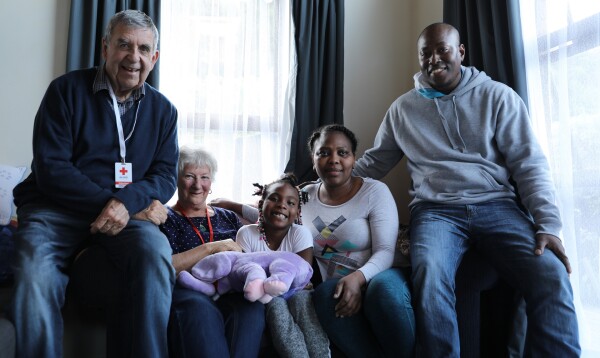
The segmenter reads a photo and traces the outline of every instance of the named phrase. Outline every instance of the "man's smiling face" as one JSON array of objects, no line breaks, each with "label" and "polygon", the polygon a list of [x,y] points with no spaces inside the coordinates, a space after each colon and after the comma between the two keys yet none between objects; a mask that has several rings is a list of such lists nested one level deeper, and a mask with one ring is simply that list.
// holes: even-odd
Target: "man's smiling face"
[{"label": "man's smiling face", "polygon": [[436,24],[425,29],[419,38],[417,43],[421,72],[426,82],[433,88],[443,93],[448,94],[457,86],[461,78],[461,64],[464,58],[465,50],[463,45],[459,43],[460,41],[458,32],[452,27],[446,24]]},{"label": "man's smiling face", "polygon": [[141,87],[158,59],[158,52],[155,48],[154,43],[154,34],[150,29],[129,27],[121,24],[115,27],[112,34],[109,42],[103,41],[103,56],[105,60],[105,69],[116,96],[121,100],[129,97],[134,89]]}]

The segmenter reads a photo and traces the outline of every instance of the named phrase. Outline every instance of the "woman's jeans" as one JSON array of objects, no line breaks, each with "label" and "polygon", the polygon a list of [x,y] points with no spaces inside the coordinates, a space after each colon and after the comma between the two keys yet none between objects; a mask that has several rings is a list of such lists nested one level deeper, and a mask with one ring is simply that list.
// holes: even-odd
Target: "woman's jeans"
[{"label": "woman's jeans", "polygon": [[335,306],[339,300],[333,298],[336,285],[339,279],[330,279],[317,286],[313,295],[313,299],[318,318],[332,343],[348,357],[413,357],[415,341],[415,321],[411,301],[411,295],[408,280],[409,275],[408,270],[399,268],[391,268],[378,274],[368,283],[367,288],[363,295],[362,307],[358,313],[350,317],[339,318],[335,316]]},{"label": "woman's jeans", "polygon": [[202,293],[188,289],[176,284],[173,294],[173,301],[169,326],[169,349],[171,356],[181,358],[208,357],[244,357],[253,358],[258,357],[265,324],[265,314],[264,303],[247,301],[241,293],[232,293],[223,295],[216,301]]},{"label": "woman's jeans", "polygon": [[98,244],[105,248],[111,261],[123,276],[122,294],[119,304],[121,314],[116,320],[117,334],[111,331],[111,336],[120,338],[109,349],[116,356],[153,357],[165,357],[168,353],[166,335],[172,289],[175,280],[174,271],[171,264],[171,247],[156,225],[149,222],[133,220],[116,236],[90,235],[90,224],[94,218],[84,217],[75,212],[56,206],[27,204],[18,209],[19,225],[16,235],[15,276],[15,292],[10,314],[16,330],[17,357],[62,357],[63,322],[61,314],[68,278],[67,272],[70,261],[77,250],[86,241]]},{"label": "woman's jeans", "polygon": [[410,248],[412,267],[413,291],[419,341],[417,351],[421,357],[459,357],[460,349],[455,306],[455,274],[464,254],[470,247],[474,247],[481,256],[491,264],[506,281],[523,294],[526,303],[527,325],[526,355],[564,357],[576,357],[580,355],[580,347],[578,341],[578,329],[571,285],[564,265],[552,251],[546,248],[543,255],[535,256],[535,230],[531,217],[521,210],[514,200],[498,200],[485,203],[468,205],[455,205],[424,203],[417,204],[411,209]]}]

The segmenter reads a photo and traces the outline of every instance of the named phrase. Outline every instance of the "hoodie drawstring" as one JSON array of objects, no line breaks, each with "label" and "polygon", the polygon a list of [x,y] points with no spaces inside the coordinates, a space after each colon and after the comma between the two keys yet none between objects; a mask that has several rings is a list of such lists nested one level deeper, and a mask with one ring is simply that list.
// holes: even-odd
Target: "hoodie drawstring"
[{"label": "hoodie drawstring", "polygon": [[442,121],[443,126],[447,136],[454,150],[458,150],[464,152],[466,146],[460,134],[459,125],[459,119],[455,100],[456,96],[452,96],[452,102],[455,119],[453,124],[455,128],[452,130],[449,122],[442,113],[437,97],[433,99],[437,109],[439,115]]}]

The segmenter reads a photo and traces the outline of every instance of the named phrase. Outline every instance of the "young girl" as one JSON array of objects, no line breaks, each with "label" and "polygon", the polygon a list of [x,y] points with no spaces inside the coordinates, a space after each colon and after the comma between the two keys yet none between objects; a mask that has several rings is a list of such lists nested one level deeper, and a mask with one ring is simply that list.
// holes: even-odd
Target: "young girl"
[{"label": "young girl", "polygon": [[[258,223],[245,226],[238,231],[236,241],[245,252],[270,251],[287,251],[296,253],[312,265],[313,253],[313,239],[309,230],[300,225],[301,209],[301,202],[300,193],[296,185],[296,177],[292,174],[285,174],[279,180],[264,186],[255,184],[258,188],[256,195],[262,195],[258,205],[259,213]],[[274,346],[280,356],[285,357],[320,357],[329,356],[329,342],[317,319],[311,299],[311,291],[306,290],[298,292],[287,300],[276,296],[266,307],[267,311],[266,316]]]}]

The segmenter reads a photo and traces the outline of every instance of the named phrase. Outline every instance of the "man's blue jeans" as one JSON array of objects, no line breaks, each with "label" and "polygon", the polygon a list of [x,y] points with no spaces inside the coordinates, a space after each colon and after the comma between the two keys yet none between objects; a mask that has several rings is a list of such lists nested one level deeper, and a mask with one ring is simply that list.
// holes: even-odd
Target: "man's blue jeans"
[{"label": "man's blue jeans", "polygon": [[176,285],[173,294],[173,302],[169,327],[169,343],[171,356],[181,358],[208,357],[244,357],[251,358],[258,357],[265,324],[265,314],[264,303],[247,301],[241,293],[225,294],[216,301],[202,293],[198,292]]},{"label": "man's blue jeans", "polygon": [[145,357],[166,357],[168,353],[167,344],[167,327],[172,290],[175,278],[171,262],[171,249],[168,241],[155,224],[149,222],[132,220],[117,236],[90,235],[89,227],[94,218],[82,216],[75,212],[56,206],[46,206],[28,204],[18,208],[19,226],[16,235],[15,280],[15,292],[10,314],[16,329],[17,357],[62,357],[63,323],[61,313],[68,281],[68,265],[75,252],[88,240],[103,246],[117,269],[122,273],[124,284],[119,305],[121,314],[118,318],[119,331],[117,335],[120,339],[111,350],[120,356]]},{"label": "man's blue jeans", "polygon": [[332,342],[349,357],[413,357],[415,341],[415,320],[412,305],[407,270],[398,268],[391,268],[376,275],[368,284],[363,296],[362,308],[358,313],[350,317],[339,318],[335,317],[335,306],[339,300],[333,298],[335,287],[339,279],[330,279],[317,286],[313,294],[313,300],[320,323]]},{"label": "man's blue jeans", "polygon": [[497,270],[506,281],[522,293],[526,302],[527,326],[526,355],[564,357],[576,357],[581,354],[578,339],[578,329],[571,285],[565,267],[555,254],[547,248],[542,256],[535,256],[535,229],[531,217],[520,209],[514,200],[498,200],[485,203],[468,205],[456,205],[420,203],[411,208],[411,253],[414,303],[418,335],[418,354],[425,357],[458,357],[460,352],[455,303],[455,274],[465,252],[472,247]]}]

